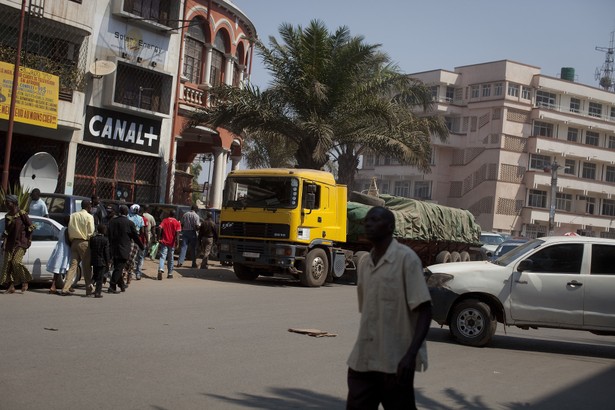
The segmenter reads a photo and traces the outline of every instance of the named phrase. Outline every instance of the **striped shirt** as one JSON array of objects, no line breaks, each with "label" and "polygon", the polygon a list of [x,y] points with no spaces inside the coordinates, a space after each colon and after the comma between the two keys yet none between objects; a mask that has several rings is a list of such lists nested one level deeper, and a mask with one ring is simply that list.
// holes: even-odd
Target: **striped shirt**
[{"label": "striped shirt", "polygon": [[182,229],[188,231],[196,231],[198,228],[200,224],[200,219],[197,213],[192,210],[183,215],[182,218]]}]

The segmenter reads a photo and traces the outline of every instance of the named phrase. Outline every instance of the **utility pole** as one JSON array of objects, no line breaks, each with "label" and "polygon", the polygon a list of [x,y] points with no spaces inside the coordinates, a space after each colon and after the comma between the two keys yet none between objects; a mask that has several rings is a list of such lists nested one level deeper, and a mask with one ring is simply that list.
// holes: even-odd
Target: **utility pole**
[{"label": "utility pole", "polygon": [[556,207],[557,180],[557,170],[563,166],[560,166],[555,159],[552,164],[549,165],[544,168],[545,171],[551,171],[551,187],[550,204],[549,215],[548,236],[553,236],[554,228],[554,222]]}]

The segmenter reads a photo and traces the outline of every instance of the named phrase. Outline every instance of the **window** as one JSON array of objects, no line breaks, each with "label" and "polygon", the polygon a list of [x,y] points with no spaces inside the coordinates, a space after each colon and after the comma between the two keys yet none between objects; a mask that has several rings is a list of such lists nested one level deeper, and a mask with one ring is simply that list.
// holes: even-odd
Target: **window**
[{"label": "window", "polygon": [[552,138],[553,136],[553,124],[546,123],[544,122],[536,121],[534,124],[534,131],[533,135],[536,136],[540,136]]},{"label": "window", "polygon": [[610,118],[611,120],[615,120],[615,107],[611,107],[610,110]]},{"label": "window", "polygon": [[580,99],[576,98],[571,98],[570,101],[570,112],[579,113],[580,111]]},{"label": "window", "polygon": [[528,100],[532,99],[531,98],[531,89],[527,87],[523,86],[522,89],[522,98]]},{"label": "window", "polygon": [[446,88],[446,101],[448,102],[452,102],[454,98],[455,94],[455,90],[454,87],[448,86]]},{"label": "window", "polygon": [[431,99],[433,101],[438,101],[439,93],[439,86],[432,86],[430,87]]},{"label": "window", "polygon": [[482,96],[485,97],[490,97],[491,93],[491,84],[486,84],[482,86]]},{"label": "window", "polygon": [[556,273],[579,274],[583,257],[584,244],[560,244],[547,247],[531,255],[531,259],[533,262],[531,272],[538,273]]},{"label": "window", "polygon": [[579,130],[575,128],[568,128],[567,140],[571,142],[578,142]]},{"label": "window", "polygon": [[596,201],[595,198],[587,197],[586,198],[586,213],[588,214],[592,214],[593,216],[595,209],[595,205]]},{"label": "window", "polygon": [[540,107],[555,108],[556,99],[556,95],[555,94],[540,90],[536,92],[536,106]]},{"label": "window", "polygon": [[591,131],[587,131],[586,134],[585,140],[585,144],[589,145],[598,146],[599,144],[599,133]]},{"label": "window", "polygon": [[494,108],[492,112],[492,120],[497,120],[501,119],[501,108]]},{"label": "window", "polygon": [[456,88],[455,91],[454,100],[457,101],[462,101],[463,99],[463,88]]},{"label": "window", "polygon": [[224,63],[224,57],[223,53],[217,50],[213,49],[212,52],[212,62],[210,76],[210,85],[214,86],[220,86],[222,83],[222,79],[224,71],[223,69]]},{"label": "window", "polygon": [[591,267],[590,274],[593,275],[603,274],[608,275],[615,275],[615,268],[613,264],[613,256],[615,253],[615,247],[611,245],[592,244],[592,248]]},{"label": "window", "polygon": [[530,189],[529,195],[528,206],[532,207],[545,208],[546,208],[547,199],[547,195],[546,191],[542,191],[538,190]]},{"label": "window", "polygon": [[477,85],[472,85],[471,88],[471,98],[478,98],[479,96],[479,86]]},{"label": "window", "polygon": [[608,139],[608,148],[613,149],[615,149],[615,136],[609,136]]},{"label": "window", "polygon": [[133,14],[140,16],[147,20],[153,20],[168,27],[171,10],[171,3],[173,2],[162,0],[124,0],[124,11]]},{"label": "window", "polygon": [[131,65],[120,62],[117,67],[116,82],[116,87],[114,97],[114,102],[134,107],[166,114],[169,114],[171,92],[173,80],[171,76],[154,71]]},{"label": "window", "polygon": [[499,82],[494,84],[494,95],[497,96],[501,96],[503,93],[503,83]]},{"label": "window", "polygon": [[571,212],[572,206],[572,195],[570,194],[560,193],[556,193],[556,209],[564,211]]},{"label": "window", "polygon": [[570,175],[576,175],[576,162],[575,160],[567,159],[566,158],[565,163],[564,173]]},{"label": "window", "polygon": [[409,197],[410,187],[410,182],[408,181],[396,181],[395,184],[395,191],[394,195],[397,196],[405,197]]},{"label": "window", "polygon": [[519,97],[519,88],[520,86],[516,84],[512,84],[512,83],[508,85],[508,95],[514,97]]},{"label": "window", "polygon": [[204,32],[199,19],[196,19],[191,21],[184,44],[185,50],[183,72],[188,81],[193,83],[200,84],[202,79],[201,77],[202,57],[204,48],[205,38]]},{"label": "window", "polygon": [[607,216],[615,216],[615,200],[606,199],[602,199],[602,213],[600,214]]},{"label": "window", "polygon": [[615,167],[611,166],[606,166],[605,179],[606,182],[610,182],[615,183]]},{"label": "window", "polygon": [[414,185],[414,197],[417,198],[425,200],[427,199],[431,199],[431,181],[416,181]]},{"label": "window", "polygon": [[602,105],[599,103],[594,102],[590,102],[589,105],[588,113],[590,116],[597,117],[601,117],[602,113]]},{"label": "window", "polygon": [[373,167],[374,165],[374,154],[370,152],[370,153],[365,154],[364,159],[364,167]]},{"label": "window", "polygon": [[389,194],[389,182],[382,182],[380,186],[379,190],[381,194]]},{"label": "window", "polygon": [[542,170],[547,167],[550,166],[551,162],[551,158],[548,156],[537,154],[530,154],[530,161],[529,168],[532,169],[538,169]]},{"label": "window", "polygon": [[587,179],[595,179],[596,177],[596,164],[594,164],[585,162],[583,163],[582,174],[582,178]]}]

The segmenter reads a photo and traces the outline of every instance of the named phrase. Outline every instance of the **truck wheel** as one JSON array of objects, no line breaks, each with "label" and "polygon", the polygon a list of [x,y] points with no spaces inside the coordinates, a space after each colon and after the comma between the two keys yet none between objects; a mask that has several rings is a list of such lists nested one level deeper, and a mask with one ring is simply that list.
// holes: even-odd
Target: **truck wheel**
[{"label": "truck wheel", "polygon": [[453,309],[452,315],[449,323],[450,331],[454,338],[462,344],[471,346],[480,347],[487,345],[491,340],[496,330],[497,322],[490,308],[486,303],[473,299],[468,299],[457,304]]},{"label": "truck wheel", "polygon": [[303,271],[299,276],[301,284],[308,287],[317,287],[321,286],[325,283],[328,273],[328,261],[327,256],[324,250],[319,248],[315,248],[309,251],[304,262],[304,267]]},{"label": "truck wheel", "polygon": [[435,263],[447,263],[451,261],[451,254],[447,251],[441,251],[436,257],[435,261],[437,262]]},{"label": "truck wheel", "polygon": [[453,251],[455,252],[451,252],[451,262],[460,262],[461,260],[461,256],[459,252]]},{"label": "truck wheel", "polygon": [[256,279],[259,275],[258,273],[247,266],[239,264],[234,264],[233,267],[236,277],[241,280],[248,281],[252,281]]},{"label": "truck wheel", "polygon": [[467,262],[471,260],[471,256],[470,255],[467,251],[464,251],[460,253],[461,258],[461,262]]}]

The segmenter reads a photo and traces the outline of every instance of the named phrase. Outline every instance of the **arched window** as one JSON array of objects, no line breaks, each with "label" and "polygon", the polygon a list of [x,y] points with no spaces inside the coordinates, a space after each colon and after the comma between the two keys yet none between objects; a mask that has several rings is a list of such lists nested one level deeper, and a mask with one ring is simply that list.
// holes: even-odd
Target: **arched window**
[{"label": "arched window", "polygon": [[183,73],[189,82],[200,84],[202,81],[202,57],[206,40],[202,25],[202,21],[199,19],[194,19],[191,22],[186,34],[184,48],[184,58]]},{"label": "arched window", "polygon": [[213,86],[218,86],[222,84],[224,72],[225,54],[227,50],[227,42],[224,30],[219,30],[215,38],[213,46],[212,55],[212,60],[210,80],[210,84]]}]

